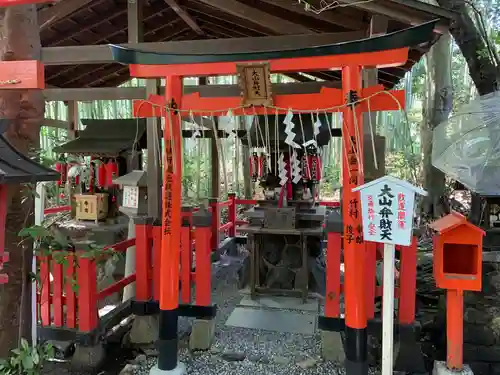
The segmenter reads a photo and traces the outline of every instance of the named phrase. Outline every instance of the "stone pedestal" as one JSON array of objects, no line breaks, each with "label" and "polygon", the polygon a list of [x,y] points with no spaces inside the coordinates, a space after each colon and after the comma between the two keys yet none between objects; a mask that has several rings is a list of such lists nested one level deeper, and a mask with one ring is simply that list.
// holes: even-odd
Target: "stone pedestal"
[{"label": "stone pedestal", "polygon": [[154,344],[158,339],[158,316],[136,316],[133,323],[132,328],[130,332],[130,342],[135,345],[147,345]]},{"label": "stone pedestal", "polygon": [[433,370],[432,375],[473,375],[473,373],[471,369],[468,365],[464,365],[462,370],[461,371],[453,370],[448,369],[445,362],[439,361],[435,361]]},{"label": "stone pedestal", "polygon": [[342,338],[340,332],[320,330],[321,342],[321,353],[323,358],[327,360],[332,361],[343,364],[345,360],[345,353]]},{"label": "stone pedestal", "polygon": [[148,373],[151,375],[182,375],[186,374],[186,368],[184,363],[180,362],[179,362],[176,368],[172,370],[166,371],[168,370],[160,370],[157,365],[151,368],[150,372]]},{"label": "stone pedestal", "polygon": [[192,331],[190,337],[189,346],[191,350],[208,350],[212,343],[214,337],[215,329],[215,319],[195,319],[192,326]]}]

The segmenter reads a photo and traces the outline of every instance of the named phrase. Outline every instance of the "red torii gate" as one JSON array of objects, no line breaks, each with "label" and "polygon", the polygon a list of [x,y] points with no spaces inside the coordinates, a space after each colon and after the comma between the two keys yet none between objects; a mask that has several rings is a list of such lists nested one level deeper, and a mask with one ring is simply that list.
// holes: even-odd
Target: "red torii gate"
[{"label": "red torii gate", "polygon": [[[240,97],[204,98],[197,94],[183,95],[182,77],[225,75],[237,75],[237,65],[266,61],[272,73],[301,72],[325,70],[342,70],[342,89],[323,88],[320,93],[310,94],[279,95],[273,97],[273,107],[279,107],[278,112],[285,113],[290,109],[297,110],[343,112],[342,140],[347,150],[342,164],[343,172],[343,219],[344,233],[349,232],[348,228],[355,228],[354,241],[344,241],[345,285],[345,306],[346,365],[348,375],[367,374],[367,331],[366,298],[363,291],[364,275],[365,244],[362,237],[361,216],[352,214],[355,208],[359,213],[359,193],[353,193],[351,189],[364,183],[363,171],[358,166],[358,155],[363,155],[363,125],[362,114],[369,109],[365,99],[370,98],[370,109],[374,111],[404,109],[405,91],[393,91],[389,94],[375,95],[383,90],[382,86],[362,88],[362,67],[389,67],[405,65],[408,58],[408,47],[431,40],[435,21],[380,37],[345,43],[299,50],[207,55],[171,54],[146,52],[111,46],[115,61],[130,65],[130,76],[140,78],[166,78],[165,96],[152,95],[145,101],[135,101],[133,114],[140,117],[165,117],[164,139],[165,143],[162,226],[161,284],[160,289],[160,350],[157,371],[182,372],[177,360],[177,332],[179,289],[179,256],[181,221],[181,178],[182,146],[180,117],[178,111],[190,112],[194,115],[225,115],[230,108],[234,115],[248,114],[241,106]],[[325,311],[326,319],[336,320],[331,303],[327,297]],[[254,106],[250,114],[265,115],[269,113],[266,107]]]}]

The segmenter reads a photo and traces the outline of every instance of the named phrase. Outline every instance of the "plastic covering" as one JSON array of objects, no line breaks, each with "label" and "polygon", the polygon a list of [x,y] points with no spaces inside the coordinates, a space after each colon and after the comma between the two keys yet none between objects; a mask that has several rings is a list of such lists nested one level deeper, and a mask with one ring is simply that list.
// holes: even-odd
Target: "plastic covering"
[{"label": "plastic covering", "polygon": [[471,190],[485,196],[500,196],[500,91],[476,99],[463,107],[454,115],[434,129],[432,161],[433,165]]}]

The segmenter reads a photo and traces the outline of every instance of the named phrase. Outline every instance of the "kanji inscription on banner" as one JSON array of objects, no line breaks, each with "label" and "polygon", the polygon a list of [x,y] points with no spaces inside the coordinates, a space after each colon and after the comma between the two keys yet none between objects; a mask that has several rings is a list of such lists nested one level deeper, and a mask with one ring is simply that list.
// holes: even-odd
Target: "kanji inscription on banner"
[{"label": "kanji inscription on banner", "polygon": [[395,178],[391,176],[386,176],[354,189],[352,191],[360,191],[363,236],[366,241],[406,246],[409,246],[411,242],[413,225],[415,198],[416,193],[423,195],[427,194],[424,190],[417,188],[406,182]]}]

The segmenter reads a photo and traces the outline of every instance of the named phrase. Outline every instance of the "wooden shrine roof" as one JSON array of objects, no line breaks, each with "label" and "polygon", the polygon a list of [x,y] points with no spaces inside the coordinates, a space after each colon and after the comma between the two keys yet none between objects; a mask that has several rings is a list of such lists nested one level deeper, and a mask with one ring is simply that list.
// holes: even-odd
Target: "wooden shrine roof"
[{"label": "wooden shrine roof", "polygon": [[[297,0],[148,0],[143,9],[143,30],[144,42],[153,42],[266,36],[270,35],[349,32],[354,31],[368,33],[372,14],[385,15],[388,19],[387,33],[440,17],[440,27],[445,30],[454,16],[453,12],[415,0],[377,0],[360,2],[356,0],[340,0],[339,3],[352,5],[337,8],[318,14],[305,11],[303,5],[299,5]],[[64,0],[50,6],[39,7],[39,18],[43,47],[55,47],[128,43],[127,18],[127,0]],[[97,87],[110,87],[119,85],[129,79],[128,67],[114,64],[46,66],[46,84],[64,88]],[[403,67],[382,69],[379,73],[379,82],[389,89],[404,76],[406,71],[426,53],[434,41],[425,45],[411,49],[408,64]],[[307,73],[318,79],[329,81],[340,79],[339,72],[330,72]],[[306,75],[290,74],[293,79],[305,82],[311,80]]]}]

